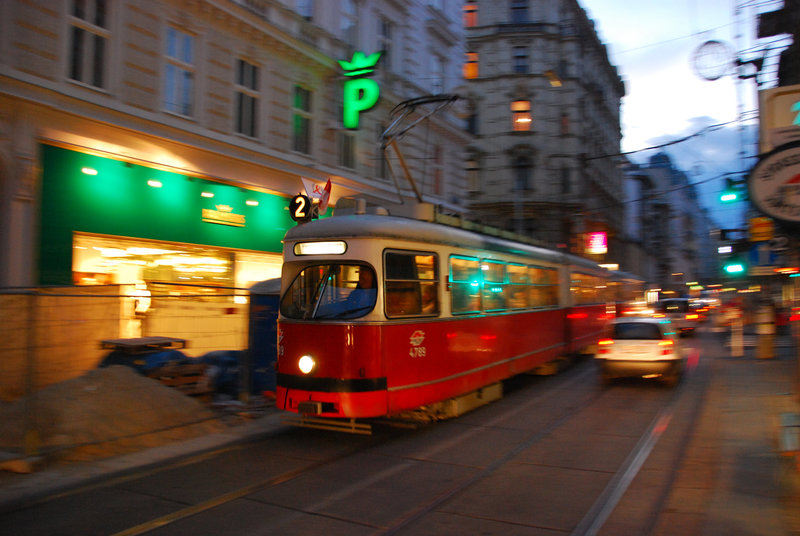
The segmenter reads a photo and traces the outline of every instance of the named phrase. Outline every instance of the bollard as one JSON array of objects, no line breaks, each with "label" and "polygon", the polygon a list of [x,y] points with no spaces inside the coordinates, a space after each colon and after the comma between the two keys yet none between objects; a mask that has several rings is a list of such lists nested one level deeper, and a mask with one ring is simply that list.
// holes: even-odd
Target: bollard
[{"label": "bollard", "polygon": [[757,351],[757,358],[770,359],[775,357],[775,328],[773,311],[771,307],[764,305],[757,310],[756,317],[756,333],[758,338]]},{"label": "bollard", "polygon": [[738,314],[731,322],[731,335],[730,344],[732,357],[741,357],[744,355],[743,326],[743,322],[741,314]]}]

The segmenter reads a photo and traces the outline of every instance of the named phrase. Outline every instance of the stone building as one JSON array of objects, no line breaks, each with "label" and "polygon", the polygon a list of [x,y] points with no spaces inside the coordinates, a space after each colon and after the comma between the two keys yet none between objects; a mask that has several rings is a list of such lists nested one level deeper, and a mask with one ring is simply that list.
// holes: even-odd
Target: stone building
[{"label": "stone building", "polygon": [[698,198],[698,192],[685,173],[676,167],[668,155],[663,152],[653,155],[645,165],[630,165],[626,170],[627,199],[624,214],[625,257],[632,266],[631,270],[650,282],[656,282],[666,291],[674,292],[680,295],[688,293],[687,282],[715,282],[718,274],[718,264],[714,254],[715,248],[711,233],[714,226],[707,209],[703,208]]},{"label": "stone building", "polygon": [[[331,205],[346,197],[363,196],[375,204],[399,205],[398,188],[408,197],[411,189],[403,174],[392,180],[389,169],[398,169],[395,153],[381,151],[382,136],[398,103],[426,95],[449,93],[460,83],[463,36],[459,3],[416,0],[301,0],[9,0],[0,2],[0,194],[0,286],[106,283],[145,286],[151,281],[243,287],[279,274],[281,241],[292,221],[287,207],[293,195],[305,192],[304,177],[314,189],[331,181]],[[465,180],[464,151],[470,140],[460,119],[445,109],[406,133],[397,143],[423,200],[456,214],[463,212],[459,196]],[[373,107],[358,101],[354,107],[357,124],[344,128],[345,84],[359,78],[379,89],[380,97]],[[380,50],[380,59],[357,74],[345,72],[345,65],[358,67]]]},{"label": "stone building", "polygon": [[[563,248],[605,262],[617,262],[625,269],[621,245],[623,186],[619,159],[621,135],[620,102],[625,92],[624,84],[586,13],[576,0],[515,1],[468,0],[463,7],[467,46],[464,72],[470,131],[477,137],[468,154],[468,194],[472,217],[484,223],[503,221],[506,229],[536,238],[549,246]],[[589,255],[585,238],[592,232],[604,232],[608,238],[608,254]]]}]

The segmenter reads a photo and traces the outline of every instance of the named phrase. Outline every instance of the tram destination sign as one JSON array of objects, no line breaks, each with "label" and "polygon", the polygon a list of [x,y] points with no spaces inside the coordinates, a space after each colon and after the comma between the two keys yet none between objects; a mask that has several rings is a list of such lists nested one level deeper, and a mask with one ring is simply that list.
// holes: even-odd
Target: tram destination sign
[{"label": "tram destination sign", "polygon": [[779,220],[790,223],[800,223],[800,142],[795,142],[783,145],[761,157],[750,173],[748,184],[750,198],[754,205],[767,215]]}]

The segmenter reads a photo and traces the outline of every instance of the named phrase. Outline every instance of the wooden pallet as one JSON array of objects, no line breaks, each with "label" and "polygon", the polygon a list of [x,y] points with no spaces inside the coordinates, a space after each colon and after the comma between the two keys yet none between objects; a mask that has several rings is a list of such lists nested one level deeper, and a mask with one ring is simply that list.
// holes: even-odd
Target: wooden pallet
[{"label": "wooden pallet", "polygon": [[210,398],[213,391],[213,387],[206,373],[208,365],[203,363],[193,364],[170,364],[152,370],[147,373],[148,377],[159,380],[162,384],[180,391],[185,395],[203,398]]}]

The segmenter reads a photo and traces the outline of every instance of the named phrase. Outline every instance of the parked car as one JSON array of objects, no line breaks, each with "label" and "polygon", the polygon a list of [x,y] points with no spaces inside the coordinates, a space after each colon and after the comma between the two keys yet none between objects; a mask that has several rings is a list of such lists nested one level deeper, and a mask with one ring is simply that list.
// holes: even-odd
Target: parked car
[{"label": "parked car", "polygon": [[671,386],[677,385],[683,372],[685,363],[685,352],[673,324],[665,319],[640,317],[636,318],[616,318],[610,323],[608,336],[600,340],[595,358],[600,368],[602,381],[607,384],[616,378],[627,377],[658,378]]},{"label": "parked car", "polygon": [[680,335],[685,335],[691,334],[701,322],[701,315],[692,306],[689,298],[667,298],[657,301],[655,309],[654,318],[661,319],[668,319]]}]

